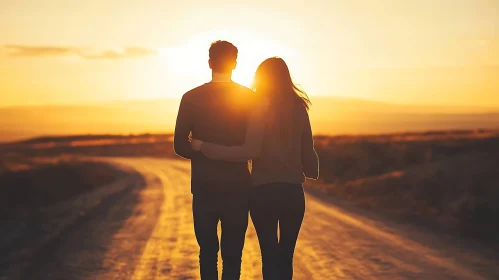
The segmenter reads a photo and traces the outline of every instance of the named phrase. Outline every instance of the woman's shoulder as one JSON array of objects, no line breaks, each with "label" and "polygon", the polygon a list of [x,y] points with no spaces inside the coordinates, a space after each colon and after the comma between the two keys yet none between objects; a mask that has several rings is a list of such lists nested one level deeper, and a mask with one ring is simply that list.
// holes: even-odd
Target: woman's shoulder
[{"label": "woman's shoulder", "polygon": [[294,114],[300,117],[301,118],[307,118],[308,120],[308,111],[306,107],[305,106],[304,107],[302,102],[298,102],[298,100],[295,104],[294,109]]},{"label": "woman's shoulder", "polygon": [[253,116],[259,118],[259,119],[266,118],[271,106],[270,107],[270,102],[269,102],[266,100],[260,100],[260,102],[255,103],[253,107]]}]

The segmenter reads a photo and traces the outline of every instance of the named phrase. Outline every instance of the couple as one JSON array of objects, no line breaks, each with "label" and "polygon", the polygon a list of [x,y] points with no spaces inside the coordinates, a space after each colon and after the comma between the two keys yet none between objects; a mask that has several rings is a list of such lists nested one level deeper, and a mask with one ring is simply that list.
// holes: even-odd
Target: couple
[{"label": "couple", "polygon": [[[174,139],[174,151],[180,156],[191,160],[191,188],[193,196],[193,211],[195,235],[200,248],[199,256],[201,280],[218,280],[218,252],[220,246],[223,263],[222,280],[236,280],[240,278],[242,252],[248,223],[248,211],[256,230],[261,250],[263,276],[265,280],[280,279],[293,279],[293,254],[305,211],[305,202],[302,184],[306,176],[315,180],[318,176],[318,158],[314,148],[308,110],[310,103],[306,95],[293,84],[287,65],[281,58],[270,58],[261,63],[256,72],[252,90],[232,82],[231,75],[237,64],[238,48],[226,41],[215,41],[209,49],[209,65],[212,70],[212,81],[187,92],[182,98],[177,118]],[[223,229],[220,243],[217,230],[219,220]]]}]

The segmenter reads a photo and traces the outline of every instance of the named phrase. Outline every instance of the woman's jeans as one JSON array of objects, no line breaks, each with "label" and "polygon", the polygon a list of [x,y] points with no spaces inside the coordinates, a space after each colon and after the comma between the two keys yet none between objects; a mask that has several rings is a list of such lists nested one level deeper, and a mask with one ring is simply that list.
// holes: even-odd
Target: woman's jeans
[{"label": "woman's jeans", "polygon": [[[288,184],[281,183],[256,186],[250,192],[250,212],[252,220],[256,230],[260,245],[262,258],[262,271],[264,280],[288,280],[292,279],[293,273],[293,256],[296,243],[304,215],[305,209],[305,201],[303,189],[301,184]],[[278,224],[279,226],[279,239],[278,236]]]}]

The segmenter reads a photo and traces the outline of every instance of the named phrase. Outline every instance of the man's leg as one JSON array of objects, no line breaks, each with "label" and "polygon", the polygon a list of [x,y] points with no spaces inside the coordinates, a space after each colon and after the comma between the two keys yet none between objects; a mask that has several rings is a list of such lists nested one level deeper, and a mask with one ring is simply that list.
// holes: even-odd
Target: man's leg
[{"label": "man's leg", "polygon": [[296,244],[299,233],[304,216],[305,208],[305,200],[303,190],[301,185],[284,185],[280,191],[281,193],[279,196],[281,200],[279,204],[280,209],[279,222],[280,235],[279,242],[279,280],[291,280],[293,276],[293,257]]},{"label": "man's leg", "polygon": [[244,246],[245,236],[248,224],[248,213],[249,209],[248,202],[248,195],[245,191],[244,193],[226,194],[220,199],[220,203],[223,203],[223,210],[221,214],[221,225],[222,229],[221,244],[221,249],[223,265],[222,280],[236,280],[240,279],[242,252]]},{"label": "man's leg", "polygon": [[213,197],[204,195],[193,195],[193,212],[195,235],[200,248],[199,259],[201,280],[218,280],[218,261],[219,241],[217,233],[217,229],[219,218],[218,209],[216,206],[218,201]]},{"label": "man's leg", "polygon": [[260,246],[262,261],[262,272],[264,280],[277,280],[278,258],[278,252],[279,248],[278,241],[278,226],[277,207],[273,187],[272,185],[260,187],[251,191],[250,200],[250,210],[251,218],[257,234]]}]

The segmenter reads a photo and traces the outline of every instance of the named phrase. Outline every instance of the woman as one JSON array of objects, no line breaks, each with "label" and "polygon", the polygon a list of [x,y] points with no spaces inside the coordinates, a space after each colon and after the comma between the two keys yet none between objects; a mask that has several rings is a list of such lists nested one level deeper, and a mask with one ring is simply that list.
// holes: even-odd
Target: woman
[{"label": "woman", "polygon": [[[250,191],[250,214],[258,236],[262,257],[262,270],[264,279],[292,279],[293,271],[293,254],[305,211],[305,202],[302,184],[306,177],[318,179],[318,158],[313,145],[312,133],[308,113],[310,102],[305,93],[294,85],[288,68],[283,59],[275,57],[265,60],[256,71],[253,88],[261,104],[257,105],[249,120],[245,143],[241,146],[229,147],[193,140],[192,147],[212,159],[230,161],[247,161],[252,159],[252,187]],[[278,239],[278,224],[280,235]]]}]

